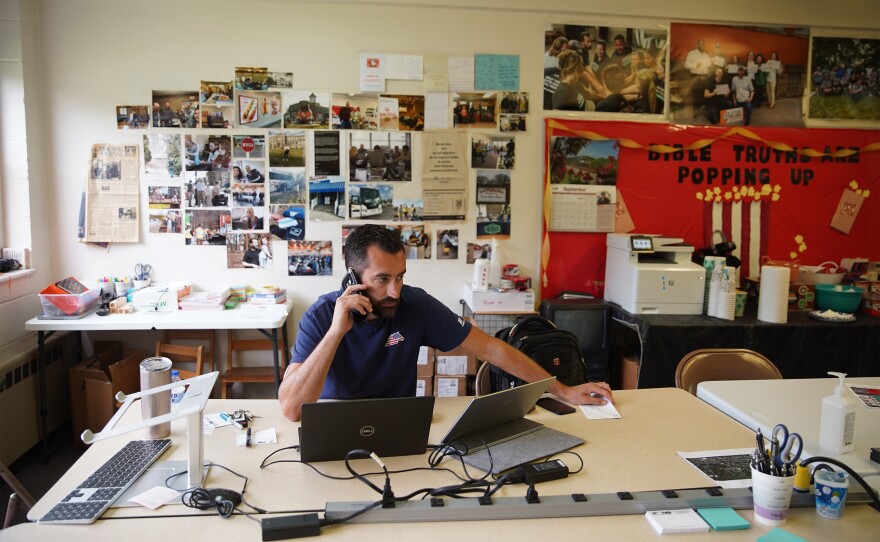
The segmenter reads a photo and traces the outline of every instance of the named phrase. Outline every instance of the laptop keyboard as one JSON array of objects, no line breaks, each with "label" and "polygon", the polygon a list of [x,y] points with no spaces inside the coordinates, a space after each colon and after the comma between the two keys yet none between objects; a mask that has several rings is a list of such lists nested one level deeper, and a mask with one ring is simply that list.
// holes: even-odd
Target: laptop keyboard
[{"label": "laptop keyboard", "polygon": [[170,447],[171,439],[160,439],[156,440],[137,440],[128,442],[125,446],[37,521],[41,523],[63,523],[86,524],[94,522],[152,463]]}]

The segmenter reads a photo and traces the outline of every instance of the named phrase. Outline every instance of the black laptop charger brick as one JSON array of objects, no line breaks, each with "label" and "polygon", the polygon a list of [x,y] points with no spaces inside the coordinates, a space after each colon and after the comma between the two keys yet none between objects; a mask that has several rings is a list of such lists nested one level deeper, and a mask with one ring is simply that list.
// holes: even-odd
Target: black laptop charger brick
[{"label": "black laptop charger brick", "polygon": [[317,513],[303,514],[263,519],[261,522],[262,530],[262,540],[265,542],[295,538],[299,538],[319,535],[321,526]]}]

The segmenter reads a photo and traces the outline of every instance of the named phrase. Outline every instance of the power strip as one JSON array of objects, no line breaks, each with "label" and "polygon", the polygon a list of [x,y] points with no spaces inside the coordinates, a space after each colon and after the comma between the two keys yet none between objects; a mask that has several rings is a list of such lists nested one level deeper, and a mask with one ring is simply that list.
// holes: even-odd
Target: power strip
[{"label": "power strip", "polygon": [[[726,489],[714,488],[705,488],[588,495],[583,494],[539,496],[536,502],[529,503],[524,497],[449,499],[437,498],[397,503],[394,508],[375,508],[353,519],[351,523],[385,523],[496,520],[645,514],[648,510],[659,510],[714,507],[731,507],[737,509],[751,509],[753,505],[751,490],[747,488]],[[324,518],[330,520],[342,518],[359,510],[372,503],[366,502],[327,502]],[[815,498],[812,493],[793,493],[790,507],[815,507]],[[872,502],[864,490],[854,492],[852,487],[847,495],[847,504]]]}]

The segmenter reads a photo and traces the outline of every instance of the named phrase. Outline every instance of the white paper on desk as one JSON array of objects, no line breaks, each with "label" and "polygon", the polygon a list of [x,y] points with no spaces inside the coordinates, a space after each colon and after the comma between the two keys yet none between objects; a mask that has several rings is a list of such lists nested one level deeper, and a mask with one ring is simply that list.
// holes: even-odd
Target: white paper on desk
[{"label": "white paper on desk", "polygon": [[752,481],[750,463],[754,448],[745,448],[741,449],[716,450],[708,451],[686,452],[678,451],[678,455],[722,488],[736,488],[751,487]]},{"label": "white paper on desk", "polygon": [[210,425],[214,429],[232,424],[231,418],[226,419],[228,420],[223,420],[220,415],[222,413],[214,413],[202,416],[205,423],[205,426]]},{"label": "white paper on desk", "polygon": [[[269,429],[253,433],[251,437],[252,441],[252,445],[267,444],[273,444],[277,443],[277,436],[274,428]],[[247,437],[246,433],[238,433],[236,437],[238,447],[239,446],[245,446]]]},{"label": "white paper on desk", "polygon": [[580,405],[580,409],[587,418],[592,420],[609,419],[621,419],[621,416],[613,404],[609,402],[604,405]]},{"label": "white paper on desk", "polygon": [[154,510],[180,497],[181,493],[173,489],[161,486],[157,486],[129,499],[129,502],[139,504],[152,510]]}]

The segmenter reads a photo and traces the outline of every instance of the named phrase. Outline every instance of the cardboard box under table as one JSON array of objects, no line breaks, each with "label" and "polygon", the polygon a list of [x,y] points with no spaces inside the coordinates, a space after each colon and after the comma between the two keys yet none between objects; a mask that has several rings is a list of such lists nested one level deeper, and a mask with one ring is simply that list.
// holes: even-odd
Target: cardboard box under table
[{"label": "cardboard box under table", "polygon": [[434,380],[434,395],[438,397],[447,397],[464,396],[468,395],[467,390],[467,377],[462,375],[456,376],[435,375]]},{"label": "cardboard box under table", "polygon": [[96,432],[104,427],[116,410],[115,396],[117,392],[133,393],[139,390],[139,365],[146,357],[146,350],[121,347],[120,343],[104,343],[106,347],[102,349],[97,348],[102,342],[96,342],[96,349],[99,353],[69,369],[69,381],[74,442],[80,443],[79,437],[86,428]]}]

